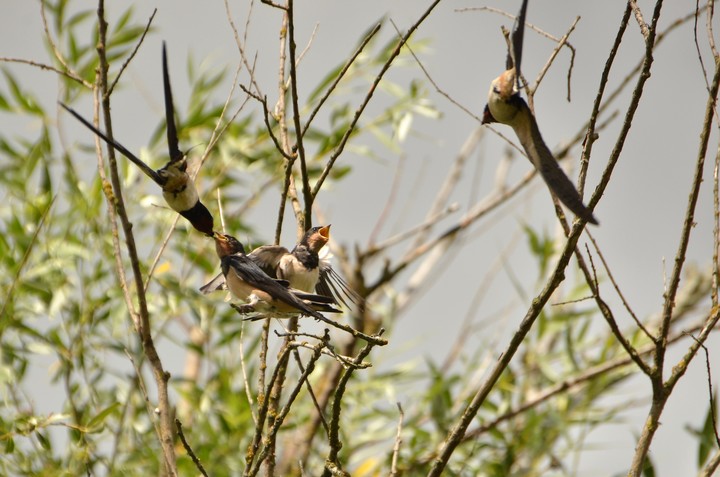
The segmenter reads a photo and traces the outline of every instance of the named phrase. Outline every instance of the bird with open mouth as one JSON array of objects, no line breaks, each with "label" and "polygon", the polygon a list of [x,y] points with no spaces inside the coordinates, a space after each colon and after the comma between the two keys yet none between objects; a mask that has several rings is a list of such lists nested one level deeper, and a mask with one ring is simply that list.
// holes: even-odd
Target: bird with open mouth
[{"label": "bird with open mouth", "polygon": [[234,296],[246,302],[246,312],[255,312],[284,315],[289,314],[300,314],[314,317],[323,320],[324,318],[319,312],[339,313],[341,311],[333,306],[334,300],[330,297],[309,293],[292,288],[287,280],[271,278],[252,260],[244,252],[244,248],[241,242],[231,235],[215,232],[213,236],[215,240],[216,251],[221,261],[222,274],[225,279],[226,286]]},{"label": "bird with open mouth", "polygon": [[[356,306],[361,310],[364,306],[364,299],[357,294],[333,268],[329,262],[320,258],[319,253],[329,240],[330,234],[330,225],[312,227],[304,234],[296,245],[291,251],[281,245],[265,245],[258,247],[246,256],[260,267],[266,274],[272,278],[287,280],[292,288],[333,298],[336,305],[342,304],[349,308]],[[199,290],[205,294],[225,287],[223,274],[219,274]]]}]

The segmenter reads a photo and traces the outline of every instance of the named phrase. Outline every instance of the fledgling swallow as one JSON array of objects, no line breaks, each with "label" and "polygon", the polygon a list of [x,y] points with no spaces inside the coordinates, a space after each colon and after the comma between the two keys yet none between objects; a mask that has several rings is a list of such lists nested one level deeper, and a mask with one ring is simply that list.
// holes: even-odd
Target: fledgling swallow
[{"label": "fledgling swallow", "polygon": [[[292,288],[333,298],[335,304],[342,304],[349,308],[348,301],[354,304],[362,306],[363,300],[333,269],[331,264],[319,258],[319,252],[328,242],[330,235],[330,225],[311,227],[291,251],[281,245],[267,245],[256,248],[247,256],[261,268],[266,274],[272,278],[287,280]],[[205,294],[223,288],[223,276],[219,275],[199,289]]]},{"label": "fledgling swallow", "polygon": [[243,245],[235,238],[229,235],[215,232],[213,236],[215,240],[216,251],[221,261],[222,272],[227,286],[233,295],[244,301],[255,311],[285,313],[298,313],[324,320],[319,311],[330,312],[341,312],[332,306],[333,298],[314,294],[291,288],[287,280],[274,279],[269,276],[252,260],[245,254]]},{"label": "fledgling swallow", "polygon": [[174,113],[174,108],[167,64],[166,46],[163,42],[162,56],[164,93],[169,161],[164,167],[156,171],[151,168],[117,141],[111,139],[71,108],[61,102],[61,106],[113,148],[126,157],[137,166],[149,177],[161,187],[164,199],[170,207],[184,217],[199,231],[209,236],[213,237],[213,217],[199,199],[197,190],[187,171],[187,157],[179,148]]},{"label": "fledgling swallow", "polygon": [[586,207],[574,185],[561,168],[541,136],[536,119],[526,102],[520,95],[520,71],[527,0],[523,0],[513,31],[506,61],[506,70],[492,82],[488,95],[488,101],[484,110],[482,124],[499,123],[512,127],[528,157],[545,181],[552,193],[575,214],[590,223],[597,225],[597,221],[590,210]]}]

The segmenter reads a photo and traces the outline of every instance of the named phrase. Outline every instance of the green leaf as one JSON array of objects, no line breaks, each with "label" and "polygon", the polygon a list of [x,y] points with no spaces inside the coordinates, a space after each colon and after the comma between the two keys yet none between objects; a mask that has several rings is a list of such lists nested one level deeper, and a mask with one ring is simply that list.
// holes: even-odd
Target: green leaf
[{"label": "green leaf", "polygon": [[114,411],[120,407],[120,402],[115,402],[101,411],[94,417],[89,421],[87,425],[89,432],[94,432],[101,429],[94,429],[102,426],[106,418],[111,415]]},{"label": "green leaf", "polygon": [[656,474],[654,466],[651,459],[649,455],[647,455],[643,463],[643,467],[642,472],[643,477],[655,477]]}]

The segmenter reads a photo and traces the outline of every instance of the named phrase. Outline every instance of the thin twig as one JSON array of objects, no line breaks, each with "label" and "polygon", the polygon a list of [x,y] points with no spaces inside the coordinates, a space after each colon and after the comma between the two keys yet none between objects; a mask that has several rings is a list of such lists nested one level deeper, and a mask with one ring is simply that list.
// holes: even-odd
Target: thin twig
[{"label": "thin twig", "polygon": [[[464,438],[464,442],[479,438],[483,434],[495,428],[500,424],[526,412],[531,409],[535,408],[558,394],[575,391],[582,392],[578,387],[587,383],[592,384],[596,378],[633,364],[632,359],[628,356],[620,356],[610,360],[604,360],[600,363],[585,370],[576,375],[554,384],[533,394],[532,398],[514,408],[468,432]],[[639,349],[638,353],[643,356],[652,354],[656,348],[653,342]],[[684,337],[687,332],[680,332],[669,338],[669,343],[676,343]],[[695,326],[691,328],[696,330],[700,326]]]},{"label": "thin twig", "polygon": [[224,3],[226,12],[226,16],[233,32],[234,37],[241,59],[242,64],[246,67],[250,75],[250,79],[251,83],[255,88],[259,96],[263,96],[261,89],[254,76],[254,65],[251,67],[248,60],[245,49],[245,45],[247,44],[247,36],[250,29],[250,19],[254,4],[254,0],[251,0],[245,25],[244,36],[243,41],[240,40],[239,34],[236,26],[232,18],[229,5],[228,0],[224,0]]},{"label": "thin twig", "polygon": [[[170,376],[164,369],[154,344],[152,334],[141,269],[131,223],[126,212],[114,149],[108,145],[109,166],[114,197],[114,205],[123,228],[126,246],[134,279],[139,308],[138,337],[142,344],[146,356],[150,364],[157,387],[158,398],[159,428],[159,438],[163,453],[165,471],[172,477],[177,476],[177,468],[173,442],[173,426],[168,393],[168,383]],[[105,17],[104,0],[99,0],[97,13],[98,19],[99,41],[97,47],[99,62],[99,84],[107,136],[112,139],[112,123],[110,115],[110,98],[108,94],[108,75],[109,65],[107,61],[106,52],[107,31],[108,25]]]},{"label": "thin twig", "polygon": [[269,135],[275,145],[276,149],[282,154],[285,159],[294,161],[295,155],[287,153],[280,143],[279,139],[275,135],[269,121],[270,113],[267,104],[267,97],[262,97],[252,92],[246,87],[240,83],[240,88],[248,95],[258,101],[263,105],[264,121]]},{"label": "thin twig", "polygon": [[138,51],[144,40],[146,35],[148,32],[155,15],[157,12],[157,8],[155,8],[152,13],[141,36],[132,52],[131,53],[122,65],[117,75],[108,89],[107,94],[108,96],[112,94],[116,85],[121,77],[123,73],[129,64],[133,59]]},{"label": "thin twig", "polygon": [[[289,393],[287,400],[285,404],[274,418],[272,424],[269,423],[269,428],[265,439],[267,443],[260,447],[256,457],[255,463],[249,471],[246,468],[246,475],[251,476],[256,475],[268,454],[273,451],[272,447],[276,436],[290,409],[307,379],[314,369],[317,361],[320,357],[322,348],[325,346],[325,342],[321,342],[314,347],[314,351],[304,371]],[[326,329],[326,341],[329,340],[329,333]],[[287,345],[283,348],[287,350],[294,347]],[[285,357],[288,354],[284,353]]]},{"label": "thin twig", "polygon": [[289,57],[290,75],[290,88],[292,108],[293,110],[292,119],[295,131],[295,138],[296,142],[294,147],[300,160],[300,172],[302,183],[302,192],[304,209],[301,217],[302,223],[298,226],[305,231],[311,227],[312,219],[312,205],[316,195],[311,192],[307,167],[305,149],[302,134],[302,128],[300,118],[300,112],[297,82],[298,83],[296,63],[297,59],[296,52],[294,10],[294,0],[287,0],[287,10],[286,10],[288,29],[288,37],[287,35]]},{"label": "thin twig", "polygon": [[207,473],[199,459],[187,441],[184,434],[182,424],[179,419],[175,419],[175,422],[179,437],[186,451],[191,458],[196,467],[201,474],[205,477],[209,477]]},{"label": "thin twig", "polygon": [[318,102],[318,103],[308,116],[302,131],[301,137],[303,138],[313,120],[326,101],[330,96],[349,69],[357,58],[362,52],[365,47],[380,29],[382,24],[378,23],[364,38],[356,50],[339,72],[332,84],[328,88]]},{"label": "thin twig", "polygon": [[540,85],[547,72],[562,48],[562,47],[567,45],[571,52],[571,56],[570,67],[568,73],[568,101],[570,101],[570,85],[573,63],[574,65],[575,49],[567,41],[577,25],[581,17],[577,16],[566,33],[561,37],[545,64],[539,72],[532,88],[528,87],[528,97],[533,97]]},{"label": "thin twig", "polygon": [[398,457],[402,440],[401,435],[404,417],[404,413],[400,402],[396,402],[399,413],[395,443],[393,449],[391,464],[390,476],[397,476],[398,474],[397,465]]},{"label": "thin twig", "polygon": [[325,180],[329,174],[336,160],[342,153],[346,144],[353,132],[368,103],[369,103],[377,87],[385,74],[399,54],[402,48],[414,32],[440,2],[440,0],[434,0],[428,8],[410,28],[398,43],[383,66],[371,85],[369,90],[361,104],[356,111],[345,133],[336,147],[330,156],[326,165],[312,190],[312,198],[316,197]]},{"label": "thin twig", "polygon": [[72,71],[64,71],[49,65],[33,61],[20,58],[0,57],[0,62],[15,63],[25,64],[54,72],[78,83],[90,89],[94,86],[82,78]]},{"label": "thin twig", "polygon": [[251,412],[251,416],[256,426],[258,425],[258,418],[255,409],[253,409],[254,402],[251,391],[245,362],[243,338],[244,332],[244,322],[241,322],[240,326],[239,347],[239,355],[241,371],[243,378],[244,389],[248,400],[248,406]]},{"label": "thin twig", "polygon": [[[321,408],[317,398],[310,381],[306,379],[305,384],[308,392],[318,413],[319,418],[325,429],[326,433],[329,431],[328,425],[326,420],[323,414],[323,409]],[[293,348],[293,355],[296,362],[301,373],[305,373],[306,369],[303,364],[299,352],[298,347],[303,346],[298,343],[299,346]],[[320,352],[327,351],[325,348],[320,348]]]},{"label": "thin twig", "polygon": [[[430,82],[437,92],[446,98],[449,102],[457,107],[479,123],[483,120],[466,107],[457,101],[442,89],[438,85],[431,76],[423,64],[409,45],[405,45],[410,53],[418,65],[428,81]],[[402,38],[402,35],[394,21],[391,18],[391,22],[399,37]]]},{"label": "thin twig", "polygon": [[[2,307],[0,310],[0,318],[4,317],[6,308],[12,300],[13,295],[21,274],[37,242],[37,239],[48,215],[54,203],[57,196],[53,196],[41,216],[20,261],[16,263],[17,269],[10,285],[6,292]],[[0,337],[2,334],[4,328],[0,328]],[[10,320],[13,318],[9,317],[7,318]]]},{"label": "thin twig", "polygon": [[50,34],[49,28],[46,16],[45,7],[46,0],[41,0],[40,3],[41,11],[41,15],[45,36],[55,57],[71,78],[81,82],[84,85],[91,88],[93,86],[81,79],[80,75],[78,74],[69,67],[62,54],[58,48],[53,38]]},{"label": "thin twig", "polygon": [[629,0],[628,4],[629,4],[632,9],[637,22],[640,28],[640,30],[646,42],[650,41],[649,40],[650,34],[647,23],[645,22],[641,11],[638,5],[636,0]]},{"label": "thin twig", "polygon": [[647,376],[652,376],[653,372],[637,351],[625,337],[617,324],[612,311],[605,301],[601,297],[594,261],[586,245],[592,273],[591,275],[583,256],[576,250],[576,256],[579,265],[585,277],[585,280],[593,293],[593,297],[601,313],[608,323],[615,338],[636,364]]},{"label": "thin twig", "polygon": [[[282,371],[280,366],[276,366],[266,388],[261,388],[262,395],[257,398],[260,405],[258,412],[258,420],[252,440],[245,455],[246,468],[243,476],[249,476],[254,475],[251,470],[256,462],[258,466],[262,463],[262,459],[258,459],[258,450],[261,444],[263,428],[268,417],[268,413],[270,405],[270,400],[268,397],[275,386],[276,381],[281,378],[284,379],[284,376],[280,376]],[[291,350],[290,346],[283,346],[278,357],[278,362],[282,362]]]},{"label": "thin twig", "polygon": [[[455,449],[462,439],[469,425],[474,419],[478,411],[528,333],[537,317],[550,296],[557,288],[564,279],[564,271],[574,253],[577,242],[584,226],[581,222],[575,222],[554,271],[548,280],[545,287],[533,301],[528,311],[504,352],[479,388],[459,420],[448,434],[437,457],[433,461],[428,477],[438,477],[442,473]],[[607,164],[601,180],[590,201],[591,210],[601,197],[609,181],[620,154],[625,137],[642,93],[642,88],[648,76],[641,76],[633,96],[633,100],[628,109],[627,119],[612,155]],[[628,15],[626,14],[621,21],[617,38],[621,38],[626,28]],[[609,69],[614,57],[612,51],[605,69]],[[646,65],[648,72],[651,61]]]},{"label": "thin twig", "polygon": [[[625,308],[633,319],[636,324],[651,341],[655,341],[655,337],[649,332],[639,319],[627,301],[615,279],[593,235],[588,231],[587,233],[592,243],[597,254],[601,261],[610,281],[621,300]],[[590,255],[589,249],[587,254]]]},{"label": "thin twig", "polygon": [[[330,431],[328,434],[328,439],[330,448],[326,460],[323,477],[329,477],[336,472],[334,469],[342,470],[338,457],[339,451],[342,446],[339,435],[340,425],[340,417],[342,401],[346,388],[347,384],[355,369],[352,367],[344,371],[341,377],[333,397],[333,403],[331,412]],[[364,358],[368,356],[375,344],[368,342],[360,351],[355,359],[355,362],[362,362]]]},{"label": "thin twig", "polygon": [[720,435],[718,431],[713,390],[712,387],[712,374],[709,356],[709,352],[706,346],[690,333],[691,338],[696,341],[699,346],[703,349],[705,355],[705,359],[707,378],[710,411],[713,430],[716,443],[719,449],[720,447]]}]

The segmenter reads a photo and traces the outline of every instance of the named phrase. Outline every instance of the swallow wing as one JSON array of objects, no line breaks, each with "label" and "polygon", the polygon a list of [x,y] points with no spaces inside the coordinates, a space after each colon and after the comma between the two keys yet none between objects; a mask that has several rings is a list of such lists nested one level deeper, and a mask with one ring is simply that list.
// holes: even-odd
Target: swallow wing
[{"label": "swallow wing", "polygon": [[514,128],[520,142],[528,156],[555,196],[576,215],[583,218],[588,222],[597,225],[597,221],[590,210],[585,206],[580,195],[572,182],[564,172],[545,143],[541,135],[535,118],[524,100],[518,96],[521,113],[527,117],[527,127],[518,127]]},{"label": "swallow wing", "polygon": [[155,182],[160,185],[162,185],[163,181],[156,171],[151,168],[127,149],[115,140],[112,140],[88,121],[81,116],[73,109],[61,102],[59,104],[67,111],[83,124],[116,150],[127,158],[137,166],[149,177]]},{"label": "swallow wing", "polygon": [[163,75],[164,96],[166,120],[167,139],[170,161],[172,163],[177,162],[183,159],[184,155],[179,148],[177,132],[175,121],[174,108],[172,93],[169,77],[167,62],[166,46],[163,41],[162,57]]},{"label": "swallow wing", "polygon": [[264,245],[253,250],[248,256],[253,262],[269,276],[272,278],[277,278],[277,270],[283,256],[290,253],[288,249],[279,245]]},{"label": "swallow wing", "polygon": [[225,277],[221,272],[211,280],[211,281],[199,288],[200,292],[205,295],[210,293],[214,291],[221,290],[226,288]]},{"label": "swallow wing", "polygon": [[365,304],[364,298],[354,291],[346,281],[335,271],[330,263],[325,260],[321,260],[319,268],[319,279],[316,288],[317,293],[321,295],[333,297],[336,303],[341,304],[348,308],[353,308],[351,304],[358,307],[360,311],[364,310]]},{"label": "swallow wing", "polygon": [[523,0],[519,13],[516,17],[512,32],[510,45],[506,61],[506,69],[508,70],[514,67],[516,72],[516,77],[519,83],[524,33],[525,23],[528,0]]},{"label": "swallow wing", "polygon": [[223,272],[226,274],[232,273],[236,274],[238,278],[250,286],[266,293],[274,299],[278,300],[296,309],[306,315],[312,316],[321,319],[325,318],[307,304],[298,298],[289,291],[287,282],[275,280],[264,273],[262,269],[246,256],[242,255],[229,255],[222,259]]}]

